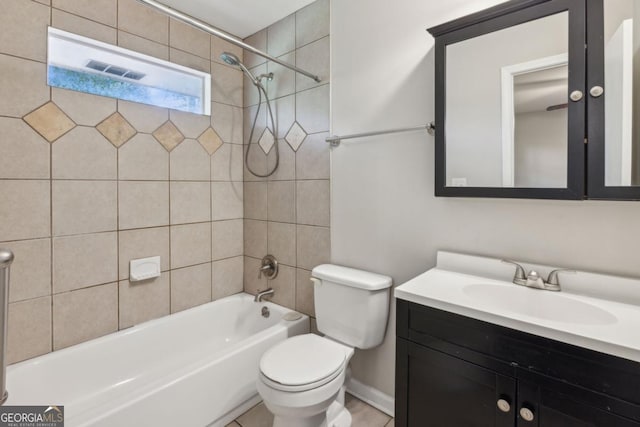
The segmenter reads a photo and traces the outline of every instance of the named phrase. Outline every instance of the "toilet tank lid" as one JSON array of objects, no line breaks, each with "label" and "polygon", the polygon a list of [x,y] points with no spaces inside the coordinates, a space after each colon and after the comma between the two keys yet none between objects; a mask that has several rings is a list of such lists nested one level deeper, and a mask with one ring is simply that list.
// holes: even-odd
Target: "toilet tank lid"
[{"label": "toilet tank lid", "polygon": [[390,288],[392,284],[392,278],[387,276],[347,267],[329,264],[325,264],[315,267],[312,271],[312,277],[366,290],[373,291]]}]

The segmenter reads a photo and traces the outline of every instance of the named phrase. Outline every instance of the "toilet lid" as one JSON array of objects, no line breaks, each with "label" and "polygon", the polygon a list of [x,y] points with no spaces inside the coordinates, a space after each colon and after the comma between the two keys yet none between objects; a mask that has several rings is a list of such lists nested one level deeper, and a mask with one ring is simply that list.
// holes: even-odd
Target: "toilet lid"
[{"label": "toilet lid", "polygon": [[346,357],[345,348],[339,344],[313,334],[306,334],[293,337],[286,340],[268,350],[260,360],[260,370],[265,377],[277,383],[288,386],[300,386],[318,382],[332,376],[343,368]]}]

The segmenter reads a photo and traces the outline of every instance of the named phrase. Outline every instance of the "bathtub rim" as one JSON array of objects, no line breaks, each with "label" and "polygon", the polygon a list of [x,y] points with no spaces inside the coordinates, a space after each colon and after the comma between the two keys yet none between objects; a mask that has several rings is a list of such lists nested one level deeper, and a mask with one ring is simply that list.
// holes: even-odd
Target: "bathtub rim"
[{"label": "bathtub rim", "polygon": [[[236,299],[253,301],[254,296],[245,292],[241,292],[215,300],[187,309],[172,313],[153,319],[148,320],[132,326],[98,337],[76,344],[58,350],[54,350],[38,356],[8,365],[7,368],[8,373],[23,369],[27,366],[41,363],[40,359],[46,357],[50,358],[57,357],[61,357],[70,352],[86,346],[93,345],[112,340],[120,337],[139,333],[156,325],[164,323],[210,309],[212,305],[230,301]],[[282,310],[282,316],[273,326],[281,323],[286,325],[310,317],[305,314],[270,301],[263,301],[255,305],[267,306],[271,309]],[[295,312],[300,314],[303,318],[292,321],[288,321],[281,318],[288,312]]]}]

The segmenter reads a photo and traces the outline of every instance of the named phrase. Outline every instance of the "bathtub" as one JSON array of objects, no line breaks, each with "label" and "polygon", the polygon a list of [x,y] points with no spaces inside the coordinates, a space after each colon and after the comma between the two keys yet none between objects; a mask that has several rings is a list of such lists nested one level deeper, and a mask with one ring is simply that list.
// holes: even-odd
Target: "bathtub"
[{"label": "bathtub", "polygon": [[[8,405],[65,405],[65,427],[92,426],[96,427],[163,426],[199,427],[224,425],[259,400],[256,389],[259,359],[265,350],[288,337],[309,332],[309,318],[305,316],[290,322],[282,317],[291,310],[271,303],[255,303],[250,295],[238,294],[87,342],[10,366],[7,375]],[[260,313],[266,305],[271,315],[267,319]]]}]

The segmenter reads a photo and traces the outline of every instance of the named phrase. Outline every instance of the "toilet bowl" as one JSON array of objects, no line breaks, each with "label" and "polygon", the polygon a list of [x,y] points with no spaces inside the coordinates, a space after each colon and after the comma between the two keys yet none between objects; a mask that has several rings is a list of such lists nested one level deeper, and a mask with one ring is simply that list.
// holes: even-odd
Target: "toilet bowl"
[{"label": "toilet bowl", "polygon": [[300,335],[287,339],[268,350],[261,358],[257,388],[266,406],[274,415],[273,427],[351,427],[351,416],[344,405],[345,384],[349,376],[349,363],[356,348],[366,349],[378,346],[383,341],[388,315],[390,277],[334,265],[320,265],[313,270],[311,279],[314,286],[315,306],[319,332],[325,333],[324,337],[313,334]]},{"label": "toilet bowl", "polygon": [[[344,386],[348,370],[348,364],[354,352],[353,348],[313,334],[307,334],[291,338],[275,346],[265,353],[260,362],[260,372],[257,386],[266,406],[274,415],[274,427],[314,427],[325,426],[348,427],[350,423],[350,416],[344,408]],[[328,411],[332,405],[332,410]]]}]

